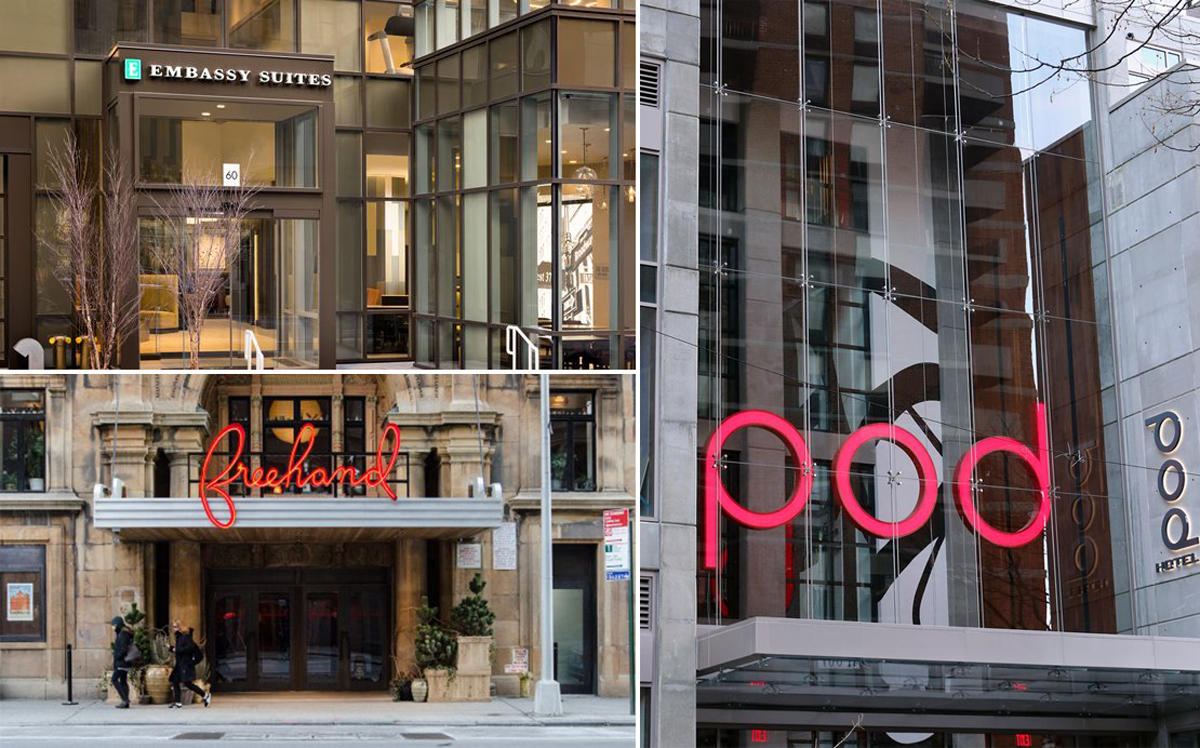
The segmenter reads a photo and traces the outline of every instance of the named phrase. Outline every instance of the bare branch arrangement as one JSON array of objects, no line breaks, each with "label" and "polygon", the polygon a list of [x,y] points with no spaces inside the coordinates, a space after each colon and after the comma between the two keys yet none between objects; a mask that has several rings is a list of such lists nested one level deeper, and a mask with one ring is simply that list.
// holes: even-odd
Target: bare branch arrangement
[{"label": "bare branch arrangement", "polygon": [[225,286],[228,272],[244,251],[245,221],[253,209],[252,201],[259,189],[256,185],[246,184],[228,187],[212,184],[186,181],[170,187],[164,203],[155,202],[166,228],[167,242],[149,242],[148,254],[160,271],[177,277],[179,306],[187,337],[190,368],[199,369],[202,331],[211,305]]},{"label": "bare branch arrangement", "polygon": [[138,233],[133,181],[126,163],[111,149],[105,154],[102,172],[103,187],[98,183],[96,167],[71,132],[62,149],[51,156],[50,169],[58,191],[51,198],[59,216],[57,230],[53,235],[39,237],[57,251],[55,274],[72,299],[86,342],[87,368],[107,369],[117,365],[120,351],[125,339],[136,332],[139,309],[137,297],[131,286],[139,271]]}]

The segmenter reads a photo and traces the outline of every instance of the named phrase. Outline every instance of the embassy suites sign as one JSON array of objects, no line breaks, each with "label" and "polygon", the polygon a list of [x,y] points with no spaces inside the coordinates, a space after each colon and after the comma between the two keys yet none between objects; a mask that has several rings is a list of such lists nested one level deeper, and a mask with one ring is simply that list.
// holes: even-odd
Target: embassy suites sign
[{"label": "embassy suites sign", "polygon": [[144,65],[139,58],[126,58],[123,62],[123,72],[125,81],[137,81],[145,79],[196,81],[241,85],[255,83],[260,85],[326,88],[332,86],[332,75],[324,73],[296,72],[266,70],[254,71],[246,68],[164,64],[156,63]]}]

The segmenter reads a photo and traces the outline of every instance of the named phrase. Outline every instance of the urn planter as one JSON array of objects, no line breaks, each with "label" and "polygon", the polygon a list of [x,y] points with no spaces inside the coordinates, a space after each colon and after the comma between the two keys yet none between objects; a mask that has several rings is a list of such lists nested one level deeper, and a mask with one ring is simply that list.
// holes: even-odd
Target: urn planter
[{"label": "urn planter", "polygon": [[144,679],[147,693],[154,704],[161,704],[168,703],[171,697],[171,685],[169,679],[171,668],[165,665],[152,665],[146,667]]},{"label": "urn planter", "polygon": [[422,702],[426,701],[428,690],[428,686],[425,680],[421,679],[414,679],[411,684],[413,702]]}]

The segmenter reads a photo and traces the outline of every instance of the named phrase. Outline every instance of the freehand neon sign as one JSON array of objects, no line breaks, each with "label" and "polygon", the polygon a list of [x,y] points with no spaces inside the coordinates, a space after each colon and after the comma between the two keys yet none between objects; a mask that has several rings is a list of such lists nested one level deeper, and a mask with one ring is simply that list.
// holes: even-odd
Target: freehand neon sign
[{"label": "freehand neon sign", "polygon": [[[237,513],[235,503],[227,488],[234,483],[251,488],[279,489],[312,487],[325,488],[338,484],[379,488],[394,502],[397,496],[387,481],[399,458],[400,444],[399,428],[394,424],[387,424],[382,431],[375,463],[360,473],[351,465],[336,466],[332,470],[319,466],[305,474],[303,467],[313,449],[316,429],[312,424],[303,424],[295,440],[285,469],[256,467],[251,470],[242,459],[246,438],[244,427],[235,423],[227,426],[218,433],[210,445],[200,471],[199,494],[206,516],[217,528],[228,529],[234,525]],[[228,464],[212,479],[208,478],[211,461],[226,437],[230,437],[234,446],[231,453],[222,453],[230,458]],[[218,521],[210,505],[210,492],[224,501],[229,515],[227,522]],[[390,452],[385,456],[385,445],[390,443]]]},{"label": "freehand neon sign", "polygon": [[[718,512],[751,529],[767,529],[783,525],[799,515],[810,497],[813,478],[810,453],[800,433],[786,420],[768,411],[750,410],[736,413],[723,420],[708,442],[705,461],[705,568],[717,569],[719,552],[718,533]],[[875,423],[861,427],[849,436],[836,453],[832,469],[835,496],[851,521],[864,532],[881,538],[904,537],[917,531],[932,516],[937,500],[937,480],[933,458],[914,434],[893,424]],[[1033,449],[1014,439],[996,436],[985,438],[973,445],[961,459],[953,476],[953,491],[962,519],[972,531],[995,545],[1012,548],[1023,546],[1041,535],[1050,517],[1050,468],[1044,403],[1038,402],[1034,410],[1037,443]],[[772,512],[759,512],[745,508],[728,493],[720,476],[719,459],[726,440],[740,429],[759,426],[781,438],[794,466],[800,467],[794,489],[785,504]],[[897,522],[881,521],[867,512],[854,495],[849,472],[855,453],[867,443],[879,440],[890,440],[910,457],[917,469],[920,491],[916,506],[909,516]],[[1039,506],[1036,515],[1021,529],[1011,533],[992,526],[977,511],[971,489],[971,478],[981,458],[996,452],[1006,452],[1024,462],[1038,485]]]}]

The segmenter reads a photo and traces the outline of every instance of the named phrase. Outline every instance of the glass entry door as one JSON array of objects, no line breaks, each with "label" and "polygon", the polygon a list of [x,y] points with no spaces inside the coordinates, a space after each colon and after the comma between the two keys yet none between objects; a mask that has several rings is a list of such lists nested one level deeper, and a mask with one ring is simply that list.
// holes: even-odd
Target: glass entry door
[{"label": "glass entry door", "polygon": [[[252,334],[270,367],[315,367],[318,362],[318,312],[317,269],[319,221],[315,219],[278,218],[267,215],[244,219],[237,250],[227,253],[211,249],[223,245],[215,222],[211,232],[183,232],[173,219],[143,218],[140,222],[143,267],[140,277],[140,347],[143,360],[163,367],[188,366],[193,343],[188,326],[188,288],[193,285],[217,289],[206,302],[199,340],[200,367],[212,368],[243,368],[247,332]],[[173,260],[176,252],[192,252],[186,271]]]},{"label": "glass entry door", "polygon": [[217,690],[361,690],[386,689],[389,676],[390,597],[386,569],[210,570],[206,655],[212,667],[212,681]]},{"label": "glass entry door", "polygon": [[595,694],[596,644],[596,545],[555,544],[553,551],[553,578],[554,672],[563,693]]}]

